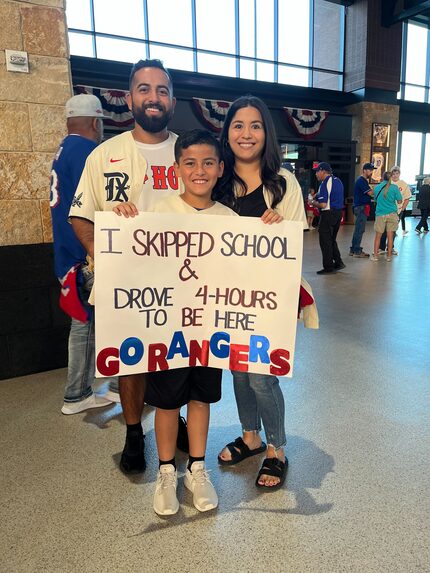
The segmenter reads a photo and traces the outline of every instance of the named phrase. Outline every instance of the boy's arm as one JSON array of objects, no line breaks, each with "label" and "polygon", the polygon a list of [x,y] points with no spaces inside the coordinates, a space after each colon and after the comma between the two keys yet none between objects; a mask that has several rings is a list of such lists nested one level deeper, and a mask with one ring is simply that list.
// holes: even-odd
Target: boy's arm
[{"label": "boy's arm", "polygon": [[124,216],[125,218],[134,217],[139,214],[139,212],[136,206],[133,202],[124,202],[117,205],[113,208],[113,212],[119,216]]}]

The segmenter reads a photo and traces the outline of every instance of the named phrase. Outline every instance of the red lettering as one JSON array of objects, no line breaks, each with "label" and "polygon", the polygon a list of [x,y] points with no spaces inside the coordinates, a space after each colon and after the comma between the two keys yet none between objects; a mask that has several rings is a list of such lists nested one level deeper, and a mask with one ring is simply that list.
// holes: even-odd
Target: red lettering
[{"label": "red lettering", "polygon": [[178,181],[175,170],[173,166],[170,166],[168,170],[167,175],[169,186],[171,189],[176,190],[178,189]]},{"label": "red lettering", "polygon": [[153,187],[155,190],[164,189],[168,189],[167,183],[166,172],[166,166],[159,166],[153,165],[151,166],[153,178]]},{"label": "red lettering", "polygon": [[290,357],[290,352],[284,349],[274,349],[270,354],[271,365],[270,368],[270,373],[274,375],[281,376],[288,374],[290,371],[291,367],[288,361]]},{"label": "red lettering", "polygon": [[169,368],[166,358],[168,351],[167,346],[161,343],[154,344],[150,344],[148,347],[148,371],[153,372],[159,370],[168,370]]},{"label": "red lettering", "polygon": [[100,351],[97,357],[96,363],[97,365],[97,370],[104,376],[116,376],[119,372],[119,360],[107,360],[110,358],[119,358],[119,348],[109,347]]},{"label": "red lettering", "polygon": [[209,351],[209,340],[203,340],[201,347],[197,340],[190,340],[189,347],[189,366],[193,367],[197,365],[197,359],[203,367],[208,365]]},{"label": "red lettering", "polygon": [[230,356],[229,367],[231,370],[235,370],[243,372],[248,372],[248,361],[249,345],[230,344]]}]

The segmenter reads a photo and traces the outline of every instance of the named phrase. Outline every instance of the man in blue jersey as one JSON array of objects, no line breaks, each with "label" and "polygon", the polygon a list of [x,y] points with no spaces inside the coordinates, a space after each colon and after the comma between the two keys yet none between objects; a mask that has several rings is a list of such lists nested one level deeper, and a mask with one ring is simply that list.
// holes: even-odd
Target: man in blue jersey
[{"label": "man in blue jersey", "polygon": [[373,191],[370,186],[369,181],[375,167],[372,163],[365,163],[362,169],[362,173],[355,182],[354,189],[354,200],[353,209],[355,217],[355,226],[350,249],[349,255],[359,258],[367,258],[371,255],[363,251],[361,245],[362,237],[364,233],[368,215],[370,211],[371,198],[373,195]]},{"label": "man in blue jersey", "polygon": [[61,143],[54,158],[51,174],[51,192],[50,201],[53,231],[55,273],[62,286],[60,294],[60,306],[71,318],[71,326],[69,340],[68,376],[64,394],[63,414],[74,414],[86,410],[110,405],[114,401],[119,403],[118,382],[116,378],[109,379],[109,391],[104,397],[94,394],[92,387],[94,380],[95,347],[93,314],[87,302],[93,281],[93,272],[87,264],[86,251],[77,238],[68,220],[69,212],[72,201],[79,201],[79,196],[74,197],[87,157],[101,141],[103,136],[103,112],[100,100],[93,95],[83,94],[72,97],[66,102],[67,129],[68,134]]},{"label": "man in blue jersey", "polygon": [[336,177],[332,175],[332,169],[329,163],[321,162],[314,169],[316,177],[321,184],[315,197],[312,202],[312,205],[320,209],[319,239],[323,260],[323,268],[316,273],[320,275],[333,274],[345,267],[340,254],[337,244],[336,239],[342,216],[342,212],[344,205],[344,190],[342,182]]}]

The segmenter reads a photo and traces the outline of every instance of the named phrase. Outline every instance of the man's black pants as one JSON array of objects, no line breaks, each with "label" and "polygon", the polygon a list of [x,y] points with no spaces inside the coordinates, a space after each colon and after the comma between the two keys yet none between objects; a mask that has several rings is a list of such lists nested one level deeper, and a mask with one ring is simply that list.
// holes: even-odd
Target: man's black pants
[{"label": "man's black pants", "polygon": [[342,209],[329,209],[331,210],[321,211],[320,215],[319,232],[319,239],[323,260],[323,268],[326,270],[331,271],[339,267],[342,262],[341,256],[337,244],[336,239],[342,216]]}]

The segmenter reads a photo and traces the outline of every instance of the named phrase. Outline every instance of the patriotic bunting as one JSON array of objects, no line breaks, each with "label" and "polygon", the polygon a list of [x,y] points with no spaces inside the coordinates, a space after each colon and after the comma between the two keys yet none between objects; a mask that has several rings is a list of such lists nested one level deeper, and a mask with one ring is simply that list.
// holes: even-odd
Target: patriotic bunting
[{"label": "patriotic bunting", "polygon": [[232,103],[230,102],[219,100],[211,100],[196,98],[192,98],[193,108],[197,116],[202,123],[212,131],[216,133],[220,133],[222,129],[225,119],[225,117]]},{"label": "patriotic bunting", "polygon": [[283,108],[286,113],[289,122],[299,136],[304,139],[310,139],[316,136],[320,131],[329,113],[328,111],[302,109],[285,107]]},{"label": "patriotic bunting", "polygon": [[108,127],[112,131],[123,131],[134,126],[134,119],[129,109],[125,99],[126,91],[91,87],[87,86],[77,85],[73,87],[75,95],[84,93],[85,94],[91,94],[97,96],[101,101],[103,109],[105,115],[110,117],[104,121],[105,126]]}]

